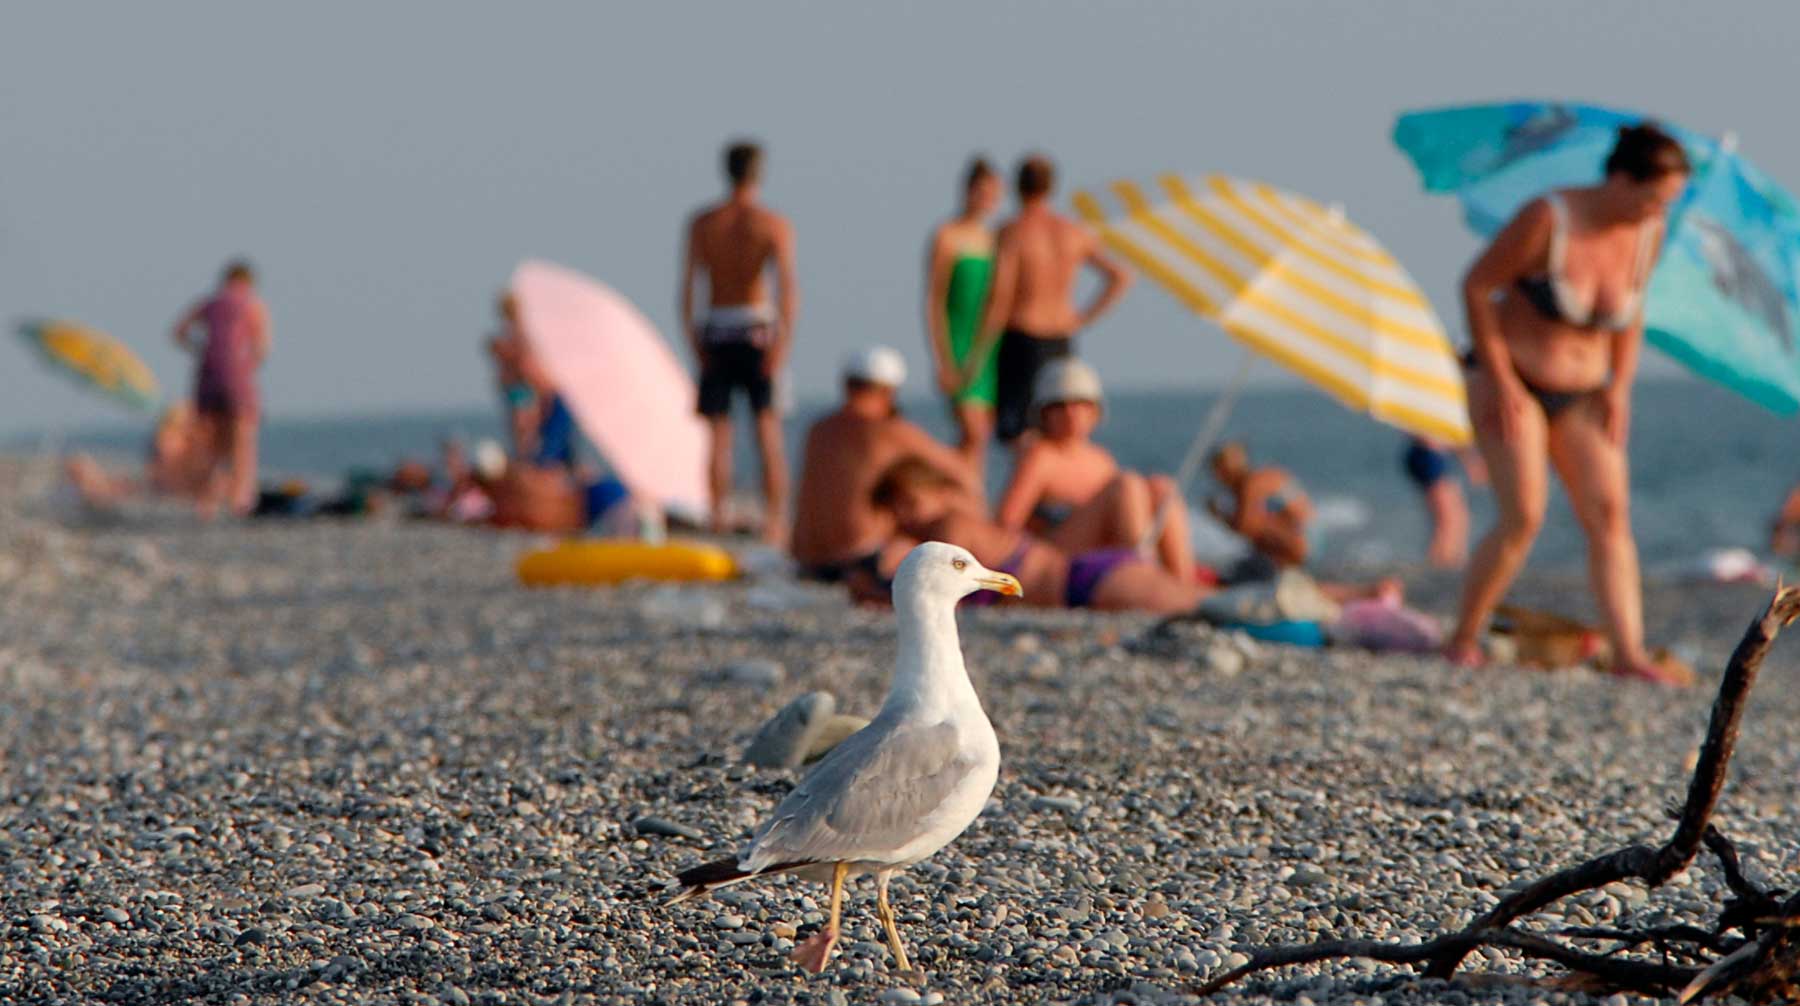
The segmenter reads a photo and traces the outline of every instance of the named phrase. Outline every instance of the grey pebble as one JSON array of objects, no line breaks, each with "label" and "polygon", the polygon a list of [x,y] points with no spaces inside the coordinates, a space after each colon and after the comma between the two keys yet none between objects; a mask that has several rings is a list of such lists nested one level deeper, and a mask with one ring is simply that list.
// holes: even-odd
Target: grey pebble
[{"label": "grey pebble", "polygon": [[717,675],[720,680],[732,684],[758,688],[772,688],[781,684],[786,679],[786,670],[779,662],[764,658],[755,658],[732,663],[722,668]]},{"label": "grey pebble", "polygon": [[682,825],[657,816],[642,816],[632,821],[631,826],[638,834],[686,838],[692,840],[700,840],[705,836],[697,829]]},{"label": "grey pebble", "polygon": [[1202,660],[1205,667],[1214,673],[1228,678],[1234,677],[1243,671],[1247,662],[1245,655],[1228,642],[1221,641],[1213,644],[1205,650]]}]

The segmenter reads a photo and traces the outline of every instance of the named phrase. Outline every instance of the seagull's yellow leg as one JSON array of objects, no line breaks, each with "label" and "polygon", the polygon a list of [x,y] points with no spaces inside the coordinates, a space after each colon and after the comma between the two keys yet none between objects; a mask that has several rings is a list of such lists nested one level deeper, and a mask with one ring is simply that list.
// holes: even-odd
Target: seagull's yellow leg
[{"label": "seagull's yellow leg", "polygon": [[884,926],[895,961],[898,972],[912,972],[913,970],[900,938],[894,913],[889,899],[888,890],[890,874],[884,872],[879,874],[877,879],[878,891],[877,907],[880,920]]},{"label": "seagull's yellow leg", "polygon": [[834,865],[830,903],[830,916],[825,929],[797,945],[791,954],[791,958],[805,970],[815,974],[821,973],[839,937],[843,888],[849,869],[848,864],[840,862]]}]

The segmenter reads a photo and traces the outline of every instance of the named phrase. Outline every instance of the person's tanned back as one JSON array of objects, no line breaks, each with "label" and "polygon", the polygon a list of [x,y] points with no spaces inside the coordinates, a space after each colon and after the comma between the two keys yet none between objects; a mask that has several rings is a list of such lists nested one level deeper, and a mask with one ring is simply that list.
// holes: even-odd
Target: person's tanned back
[{"label": "person's tanned back", "polygon": [[870,419],[839,411],[820,420],[809,432],[803,453],[791,550],[796,560],[806,564],[836,562],[879,547],[893,534],[892,518],[869,505],[868,496],[886,465],[904,455],[913,442],[907,422],[897,417]]},{"label": "person's tanned back", "polygon": [[880,553],[894,535],[892,516],[873,507],[870,494],[886,467],[904,456],[924,457],[973,491],[977,488],[961,455],[893,411],[893,390],[850,379],[846,384],[845,402],[839,409],[816,422],[808,432],[802,464],[790,553],[804,567],[830,566]]},{"label": "person's tanned back", "polygon": [[[1005,327],[1044,337],[1069,337],[1086,323],[1074,302],[1075,280],[1082,266],[1098,251],[1098,241],[1085,227],[1043,206],[1041,212],[1022,212],[1000,231],[1001,254],[1008,256],[1011,273],[1007,310],[1002,320]],[[1033,157],[1021,167],[1018,187],[1022,200],[1048,200],[1052,178],[1049,162]],[[1035,208],[1041,204],[1029,201],[1027,205]]]},{"label": "person's tanned back", "polygon": [[[982,324],[983,351],[998,340],[996,434],[1004,443],[1016,440],[1026,429],[1032,387],[1039,369],[1049,361],[1073,353],[1072,338],[1115,304],[1132,282],[1130,274],[1102,250],[1097,237],[1084,226],[1055,212],[1049,203],[1054,184],[1054,167],[1043,155],[1033,155],[1022,161],[1016,178],[1021,207],[1018,215],[999,230],[991,297]],[[1103,287],[1084,309],[1075,303],[1076,280],[1083,265],[1101,272]]]},{"label": "person's tanned back", "polygon": [[782,260],[792,255],[792,227],[784,217],[758,203],[753,189],[760,183],[762,154],[753,144],[735,143],[727,150],[726,169],[733,193],[724,201],[699,211],[691,221],[688,238],[689,258],[682,306],[684,327],[692,333],[695,320],[692,308],[691,287],[695,271],[706,271],[709,308],[764,305],[770,304],[764,275],[770,265],[776,265],[783,288],[780,292],[777,342],[789,335],[797,294],[791,279],[791,263]]},{"label": "person's tanned back", "polygon": [[757,205],[738,205],[728,202],[703,211],[694,218],[689,238],[697,264],[706,271],[710,307],[765,304],[769,303],[764,275],[788,227],[786,221],[776,213]]}]

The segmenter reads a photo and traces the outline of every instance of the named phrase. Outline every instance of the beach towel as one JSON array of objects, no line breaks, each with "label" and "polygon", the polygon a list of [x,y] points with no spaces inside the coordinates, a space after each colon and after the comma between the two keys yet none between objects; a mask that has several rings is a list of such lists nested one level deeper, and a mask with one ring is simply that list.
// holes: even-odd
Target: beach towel
[{"label": "beach towel", "polygon": [[1435,653],[1442,647],[1443,633],[1441,625],[1429,615],[1386,600],[1365,599],[1349,602],[1342,606],[1341,617],[1330,626],[1330,638],[1334,644],[1357,647],[1379,652]]}]

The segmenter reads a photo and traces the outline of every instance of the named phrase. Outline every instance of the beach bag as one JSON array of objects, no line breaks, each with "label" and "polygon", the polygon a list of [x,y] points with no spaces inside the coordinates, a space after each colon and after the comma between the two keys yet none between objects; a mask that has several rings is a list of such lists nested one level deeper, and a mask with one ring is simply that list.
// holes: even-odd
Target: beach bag
[{"label": "beach bag", "polygon": [[1610,659],[1610,650],[1603,635],[1598,629],[1559,614],[1518,606],[1501,604],[1497,606],[1490,630],[1496,658],[1503,662],[1542,668],[1560,668],[1577,666],[1592,660],[1604,662]]}]

